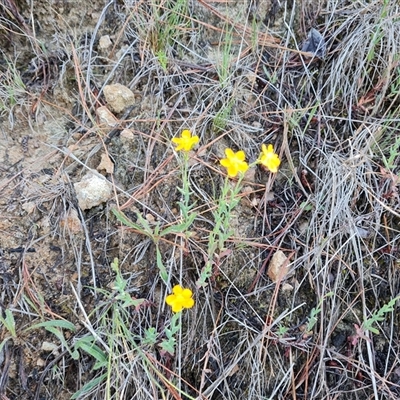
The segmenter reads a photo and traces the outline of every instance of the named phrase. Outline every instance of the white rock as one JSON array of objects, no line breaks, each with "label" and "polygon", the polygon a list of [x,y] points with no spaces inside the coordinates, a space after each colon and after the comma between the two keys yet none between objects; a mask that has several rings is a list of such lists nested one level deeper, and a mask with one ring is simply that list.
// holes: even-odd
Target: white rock
[{"label": "white rock", "polygon": [[289,261],[285,254],[281,250],[277,250],[272,257],[268,269],[267,273],[270,279],[274,282],[280,281],[286,278],[288,274],[289,270],[288,265]]},{"label": "white rock", "polygon": [[83,210],[90,209],[101,204],[101,203],[105,202],[111,198],[113,193],[111,183],[106,180],[105,178],[103,179],[91,173],[88,173],[83,177],[81,181],[74,184],[79,206]]},{"label": "white rock", "polygon": [[22,207],[28,214],[30,214],[34,211],[36,207],[35,202],[27,202],[23,204]]},{"label": "white rock", "polygon": [[55,344],[50,342],[44,341],[42,344],[41,349],[42,351],[51,352],[56,351],[58,349],[58,345]]},{"label": "white rock", "polygon": [[108,155],[109,154],[103,153],[101,156],[101,161],[99,165],[97,166],[97,170],[100,171],[105,170],[107,173],[112,174],[114,171],[114,164]]},{"label": "white rock", "polygon": [[288,283],[283,283],[281,287],[282,291],[285,292],[290,292],[294,290],[294,289],[293,285],[292,285]]},{"label": "white rock", "polygon": [[105,35],[101,37],[100,36],[99,43],[99,47],[102,49],[108,49],[112,44],[111,40],[109,35]]},{"label": "white rock", "polygon": [[46,361],[41,358],[38,358],[36,362],[36,365],[39,367],[45,367],[47,363],[46,362]]},{"label": "white rock", "polygon": [[123,129],[120,135],[121,140],[124,140],[129,141],[134,140],[135,136],[133,132],[129,129]]},{"label": "white rock", "polygon": [[135,104],[135,98],[134,94],[130,89],[123,85],[119,84],[113,84],[111,85],[106,85],[104,88],[104,95],[107,103],[114,112],[119,113],[123,111],[128,107]]},{"label": "white rock", "polygon": [[98,116],[101,124],[104,124],[110,127],[114,127],[118,125],[119,122],[117,118],[110,112],[106,106],[102,106],[98,108],[97,107],[96,113]]}]

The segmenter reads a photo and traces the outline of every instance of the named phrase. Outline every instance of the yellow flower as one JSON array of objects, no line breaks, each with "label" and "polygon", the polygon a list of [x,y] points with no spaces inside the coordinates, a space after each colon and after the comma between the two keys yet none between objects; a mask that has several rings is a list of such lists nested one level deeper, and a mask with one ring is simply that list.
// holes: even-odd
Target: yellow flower
[{"label": "yellow flower", "polygon": [[281,162],[278,155],[274,152],[273,145],[269,143],[268,147],[264,144],[262,144],[262,152],[260,155],[258,162],[264,166],[270,171],[274,173],[276,173]]},{"label": "yellow flower", "polygon": [[220,160],[220,164],[224,167],[227,168],[227,172],[229,177],[235,177],[240,172],[245,173],[249,167],[245,159],[245,153],[241,150],[235,153],[232,149],[228,148],[224,150],[227,158]]},{"label": "yellow flower", "polygon": [[186,151],[190,151],[199,141],[199,137],[195,135],[193,137],[190,130],[183,130],[181,134],[181,138],[172,138],[172,142],[177,145],[176,150],[178,151],[182,150]]},{"label": "yellow flower", "polygon": [[187,288],[183,288],[179,285],[175,285],[172,290],[173,294],[168,295],[165,300],[167,305],[171,306],[173,312],[179,312],[183,310],[181,309],[188,308],[192,308],[194,305],[194,300],[191,295],[193,294],[191,290]]}]

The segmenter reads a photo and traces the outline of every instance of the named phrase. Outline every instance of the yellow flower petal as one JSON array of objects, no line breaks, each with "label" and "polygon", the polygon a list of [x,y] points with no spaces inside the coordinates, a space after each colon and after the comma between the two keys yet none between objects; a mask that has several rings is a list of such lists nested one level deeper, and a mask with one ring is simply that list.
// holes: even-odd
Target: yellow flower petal
[{"label": "yellow flower petal", "polygon": [[183,304],[182,304],[184,308],[188,308],[188,309],[193,307],[195,303],[193,298],[187,298]]},{"label": "yellow flower petal", "polygon": [[241,161],[244,161],[245,159],[245,152],[241,150],[236,153],[236,158]]},{"label": "yellow flower petal", "polygon": [[235,153],[231,148],[225,149],[226,158],[220,160],[220,164],[227,169],[227,173],[229,177],[236,177],[239,172],[243,173],[246,172],[249,167],[246,161],[244,161],[246,157],[244,151],[240,150]]},{"label": "yellow flower petal", "polygon": [[173,291],[173,294],[177,295],[181,295],[184,289],[179,285],[175,285],[173,288],[172,293]]},{"label": "yellow flower petal", "polygon": [[229,168],[230,164],[231,166],[231,161],[228,159],[222,159],[221,158],[220,163],[223,167]]},{"label": "yellow flower petal", "polygon": [[228,160],[229,159],[230,159],[234,158],[235,154],[232,149],[228,148],[225,149],[225,154]]},{"label": "yellow flower petal", "polygon": [[260,155],[258,162],[268,169],[270,171],[274,173],[276,173],[277,172],[281,162],[278,155],[274,152],[273,145],[269,143],[268,147],[264,144],[262,144],[262,152]]},{"label": "yellow flower petal", "polygon": [[172,143],[177,144],[176,151],[190,151],[199,141],[199,137],[195,135],[193,137],[190,130],[183,130],[180,138],[173,138],[171,139]]},{"label": "yellow flower petal", "polygon": [[195,302],[192,296],[193,294],[191,290],[187,288],[183,288],[179,285],[175,285],[172,290],[173,293],[167,296],[165,300],[167,305],[171,306],[173,312],[179,312],[186,308],[191,308],[194,306]]},{"label": "yellow flower petal", "polygon": [[191,134],[190,130],[183,130],[181,134],[181,137],[186,139],[190,139],[191,138]]}]

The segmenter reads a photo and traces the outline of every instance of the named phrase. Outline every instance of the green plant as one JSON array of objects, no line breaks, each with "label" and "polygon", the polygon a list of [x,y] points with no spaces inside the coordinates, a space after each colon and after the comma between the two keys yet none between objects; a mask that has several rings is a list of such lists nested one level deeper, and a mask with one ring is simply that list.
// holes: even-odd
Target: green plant
[{"label": "green plant", "polygon": [[162,279],[166,284],[168,281],[168,273],[162,261],[162,255],[159,246],[159,241],[164,237],[170,234],[187,234],[189,228],[196,217],[195,213],[188,214],[187,220],[162,229],[160,224],[158,222],[153,228],[146,219],[142,217],[140,213],[136,211],[137,222],[131,221],[123,212],[116,209],[112,209],[113,213],[119,221],[125,225],[150,238],[154,243],[156,247],[156,255],[157,265]]},{"label": "green plant", "polygon": [[191,236],[187,234],[187,230],[193,222],[197,216],[197,213],[193,211],[194,205],[190,201],[191,190],[189,180],[189,174],[188,170],[189,162],[189,157],[188,153],[199,141],[199,137],[195,135],[193,137],[189,130],[183,130],[180,138],[174,138],[170,141],[177,145],[176,151],[180,151],[183,155],[183,159],[180,160],[182,183],[182,188],[178,187],[178,189],[182,196],[181,200],[178,203],[182,217],[182,220],[187,228],[180,233],[186,233],[186,236]]},{"label": "green plant", "polygon": [[76,331],[75,325],[70,322],[65,320],[50,320],[39,323],[35,324],[27,328],[26,331],[29,331],[34,329],[45,328],[49,332],[55,335],[62,345],[68,352],[75,361],[79,358],[79,353],[69,344],[65,337],[63,330],[68,330],[72,332]]},{"label": "green plant", "polygon": [[81,396],[86,396],[88,395],[103,382],[107,375],[106,373],[103,374],[93,379],[88,382],[83,386],[76,392],[71,396],[71,400],[73,400],[81,398]]},{"label": "green plant", "polygon": [[199,278],[196,283],[197,288],[206,286],[208,280],[213,274],[213,266],[218,264],[224,256],[228,254],[225,245],[226,241],[232,236],[232,230],[230,224],[233,211],[238,204],[240,200],[239,194],[242,186],[241,183],[243,176],[242,174],[238,181],[232,185],[228,177],[225,180],[220,197],[217,202],[216,208],[212,211],[214,223],[213,228],[208,237],[207,259],[205,265],[202,270]]},{"label": "green plant", "polygon": [[10,334],[12,336],[10,337],[5,337],[0,344],[0,354],[7,341],[11,338],[16,338],[17,334],[16,333],[16,327],[15,320],[13,314],[11,310],[7,308],[5,311],[5,315],[4,318],[0,310],[0,322]]},{"label": "green plant", "polygon": [[15,338],[16,337],[16,333],[15,320],[13,314],[11,310],[7,308],[5,311],[5,316],[3,316],[0,312],[0,321],[2,324],[8,331],[11,335],[11,336]]},{"label": "green plant", "polygon": [[148,345],[153,346],[156,344],[157,340],[157,332],[155,328],[154,327],[150,327],[145,330],[143,340],[142,338],[142,342],[144,345]]},{"label": "green plant", "polygon": [[232,108],[234,104],[234,99],[230,99],[230,100],[224,103],[218,111],[213,120],[213,127],[216,131],[220,132],[224,130],[226,127],[229,120],[230,115],[232,111]]},{"label": "green plant", "polygon": [[153,45],[154,52],[157,57],[160,64],[165,71],[167,68],[169,47],[180,42],[181,37],[183,37],[187,24],[188,0],[177,0],[172,2],[166,1],[168,2],[154,3],[153,6],[154,24],[151,41]]},{"label": "green plant", "polygon": [[145,364],[148,360],[140,348],[149,344],[149,335],[145,335],[143,341],[141,336],[130,331],[132,310],[139,310],[146,300],[133,298],[128,291],[128,282],[123,278],[119,266],[119,261],[116,257],[110,265],[115,274],[114,282],[111,291],[97,289],[104,299],[87,318],[88,322],[94,318],[94,326],[89,329],[92,333],[77,339],[74,344],[75,353],[84,352],[95,360],[92,370],[98,371],[98,375],[81,387],[71,398],[75,399],[91,394],[94,389],[100,385],[105,385],[106,399],[112,399],[112,379],[122,379],[119,374],[113,375],[119,369],[125,370],[128,362],[126,351],[135,352]]},{"label": "green plant", "polygon": [[329,292],[323,296],[317,306],[312,308],[310,314],[309,318],[308,318],[306,327],[305,331],[307,332],[311,332],[316,324],[318,320],[318,315],[321,313],[322,305],[326,298],[332,296],[334,292]]},{"label": "green plant", "polygon": [[277,338],[282,338],[286,335],[289,330],[289,328],[281,324],[279,324],[277,329],[276,334],[279,337]]},{"label": "green plant", "polygon": [[385,33],[382,27],[382,23],[387,17],[388,12],[389,0],[383,0],[382,8],[377,22],[375,25],[372,37],[371,38],[370,44],[370,48],[366,57],[368,62],[370,62],[374,59],[375,55],[375,50],[376,46],[380,43],[385,36]]},{"label": "green plant", "polygon": [[169,327],[164,328],[164,333],[166,337],[166,339],[162,340],[160,346],[162,350],[167,352],[172,355],[175,354],[176,334],[180,331],[181,327],[181,312],[173,314],[172,318],[171,318]]},{"label": "green plant", "polygon": [[[246,157],[244,151],[240,150],[236,152],[229,148],[225,149],[226,158],[220,160],[220,164],[227,170],[227,176],[215,209],[212,210],[214,224],[213,228],[208,237],[207,259],[198,279],[196,283],[197,287],[202,287],[206,286],[208,280],[213,274],[213,265],[218,266],[223,257],[229,254],[229,250],[224,246],[228,239],[232,236],[231,221],[233,211],[241,200],[239,194],[242,188],[242,182],[245,172],[250,168],[258,164],[262,165],[266,168],[273,172],[277,172],[280,162],[278,155],[274,153],[272,144],[267,146],[263,145],[259,159],[250,165],[245,161]],[[229,178],[236,178],[239,174],[239,179],[233,183]]]},{"label": "green plant", "polygon": [[220,84],[222,88],[228,86],[230,76],[232,72],[231,69],[232,57],[233,31],[233,27],[226,24],[222,32],[219,45],[219,51],[221,55],[219,59],[216,64],[216,68],[218,75]]},{"label": "green plant", "polygon": [[164,228],[157,222],[153,228],[150,224],[139,212],[136,212],[137,222],[131,221],[123,212],[116,209],[112,209],[113,213],[119,221],[125,225],[134,229],[138,232],[150,238],[156,246],[156,255],[157,265],[162,279],[167,285],[168,281],[168,273],[162,261],[162,255],[159,246],[159,241],[166,236],[172,234],[180,235],[186,238],[190,236],[189,229],[197,216],[193,209],[194,205],[190,203],[190,198],[191,192],[190,188],[188,171],[189,159],[188,152],[198,143],[199,139],[197,136],[192,136],[190,130],[184,130],[180,138],[175,138],[171,141],[178,146],[175,150],[183,152],[183,160],[181,160],[181,165],[182,187],[178,189],[182,196],[178,203],[181,215],[181,220],[176,223]]},{"label": "green plant", "polygon": [[395,303],[400,299],[400,296],[397,296],[384,305],[378,310],[372,313],[371,317],[364,320],[361,327],[364,331],[369,331],[375,334],[379,334],[379,330],[372,325],[377,324],[380,322],[384,321],[385,317],[385,314],[394,312]]},{"label": "green plant", "polygon": [[20,72],[18,70],[16,66],[16,62],[10,60],[1,52],[7,68],[4,72],[0,72],[0,115],[8,115],[9,122],[13,127],[13,110],[16,105],[22,103],[27,94],[26,87],[21,78]]},{"label": "green plant", "polygon": [[120,271],[119,266],[119,260],[115,257],[111,264],[111,268],[116,274],[113,290],[114,288],[117,292],[117,296],[114,298],[122,303],[119,305],[123,308],[132,307],[136,308],[143,304],[145,300],[143,299],[134,299],[126,290],[127,282],[123,278]]},{"label": "green plant", "polygon": [[394,143],[391,144],[389,148],[389,156],[388,158],[384,157],[384,163],[386,168],[390,170],[394,170],[393,169],[398,167],[397,163],[395,162],[398,158],[400,154],[400,136],[396,135],[395,138]]},{"label": "green plant", "polygon": [[74,346],[75,350],[81,350],[93,357],[96,361],[93,367],[93,371],[107,366],[107,362],[108,360],[106,352],[99,347],[96,343],[96,338],[92,335],[88,335],[80,338],[76,341]]}]

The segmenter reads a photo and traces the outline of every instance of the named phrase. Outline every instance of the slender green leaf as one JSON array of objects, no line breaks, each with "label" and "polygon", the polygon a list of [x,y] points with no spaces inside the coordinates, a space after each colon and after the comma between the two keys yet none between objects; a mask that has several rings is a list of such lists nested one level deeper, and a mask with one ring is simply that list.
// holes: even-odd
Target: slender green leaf
[{"label": "slender green leaf", "polygon": [[158,246],[156,246],[156,252],[157,266],[160,272],[160,276],[165,283],[169,282],[168,281],[168,274],[166,269],[162,261],[162,257],[161,252]]},{"label": "slender green leaf", "polygon": [[47,321],[36,324],[29,327],[25,330],[28,331],[33,329],[37,329],[43,327],[47,329],[50,328],[62,328],[74,331],[76,330],[75,325],[68,321],[64,320],[49,320],[51,321]]},{"label": "slender green leaf", "polygon": [[185,221],[179,224],[175,224],[161,231],[160,236],[164,236],[168,234],[175,233],[185,233],[188,229],[195,219],[197,215],[196,213],[192,213],[187,217],[189,218]]},{"label": "slender green leaf", "polygon": [[99,385],[102,381],[106,379],[107,375],[107,373],[105,373],[87,383],[71,397],[71,400],[77,399],[82,396],[86,395],[90,393],[92,389]]},{"label": "slender green leaf", "polygon": [[118,220],[123,224],[129,227],[139,230],[139,231],[143,229],[137,224],[133,222],[122,212],[117,210],[117,209],[114,208],[111,210]]},{"label": "slender green leaf", "polygon": [[5,318],[3,318],[0,314],[0,322],[3,324],[13,337],[16,337],[15,321],[11,310],[10,309],[6,309],[5,312]]},{"label": "slender green leaf", "polygon": [[103,350],[98,346],[94,343],[96,339],[92,336],[88,336],[79,339],[75,344],[75,350],[81,349],[82,350],[97,360],[93,368],[95,370],[99,369],[99,368],[107,366],[108,360],[107,356]]},{"label": "slender green leaf", "polygon": [[122,212],[114,208],[112,211],[113,213],[120,222],[125,225],[136,230],[141,233],[153,239],[154,240],[155,235],[150,225],[146,219],[142,217],[139,213],[136,213],[137,218],[139,223],[136,223],[132,221]]}]

